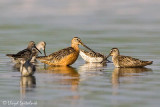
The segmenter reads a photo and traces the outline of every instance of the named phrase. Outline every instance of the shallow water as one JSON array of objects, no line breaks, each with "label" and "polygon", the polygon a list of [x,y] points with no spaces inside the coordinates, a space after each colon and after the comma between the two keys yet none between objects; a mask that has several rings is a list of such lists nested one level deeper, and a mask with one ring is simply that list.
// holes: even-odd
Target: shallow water
[{"label": "shallow water", "polygon": [[[30,106],[46,107],[51,106],[60,107],[64,106],[69,107],[98,107],[96,106],[105,107],[107,106],[112,107],[159,107],[160,103],[159,101],[160,97],[160,77],[160,63],[160,53],[159,49],[160,43],[160,21],[159,8],[160,1],[156,0],[133,0],[135,1],[123,0],[119,1],[115,0],[83,0],[79,1],[71,0],[56,0],[52,1],[46,0],[45,1],[41,0],[5,0],[0,2],[0,62],[0,106],[7,106],[15,104],[15,106]],[[135,57],[141,59],[154,61],[153,64],[143,69],[133,69],[135,68],[121,69],[114,68],[112,62],[106,65],[96,64],[86,64],[81,57],[70,67],[53,67],[55,68],[48,67],[45,71],[43,64],[39,63],[37,67],[37,71],[33,77],[21,77],[20,74],[8,57],[4,55],[8,53],[15,53],[25,48],[28,42],[32,40],[37,43],[40,41],[46,41],[47,45],[46,53],[49,54],[63,48],[70,46],[70,41],[75,36],[80,37],[85,44],[96,51],[104,54],[108,54],[111,48],[116,47],[120,49],[121,54]],[[30,101],[34,104],[33,105],[24,103]],[[19,103],[16,104],[17,101],[21,101],[25,104]]]}]

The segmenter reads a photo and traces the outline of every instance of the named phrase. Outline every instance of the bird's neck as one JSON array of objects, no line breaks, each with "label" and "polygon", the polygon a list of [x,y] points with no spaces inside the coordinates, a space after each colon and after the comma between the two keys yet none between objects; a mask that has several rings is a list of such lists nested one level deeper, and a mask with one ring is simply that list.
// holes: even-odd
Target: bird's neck
[{"label": "bird's neck", "polygon": [[78,52],[79,52],[79,48],[78,44],[71,44],[72,49],[73,48]]},{"label": "bird's neck", "polygon": [[38,50],[37,51],[41,49],[41,45],[39,44],[36,45],[36,46]]},{"label": "bird's neck", "polygon": [[118,62],[118,55],[113,55],[112,57],[112,61]]},{"label": "bird's neck", "polygon": [[28,46],[27,49],[32,50],[32,47]]},{"label": "bird's neck", "polygon": [[112,60],[115,66],[115,67],[119,67],[119,64],[118,55],[114,55],[113,57],[112,55]]}]

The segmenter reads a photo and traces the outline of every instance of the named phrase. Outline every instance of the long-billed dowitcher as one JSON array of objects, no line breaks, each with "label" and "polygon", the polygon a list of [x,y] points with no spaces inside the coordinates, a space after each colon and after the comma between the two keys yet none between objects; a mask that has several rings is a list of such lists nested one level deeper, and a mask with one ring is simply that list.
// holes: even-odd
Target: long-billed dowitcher
[{"label": "long-billed dowitcher", "polygon": [[34,65],[30,62],[32,58],[32,56],[30,59],[26,59],[24,58],[20,59],[21,66],[20,67],[20,71],[22,76],[32,76],[34,73],[36,69],[35,65]]},{"label": "long-billed dowitcher", "polygon": [[[39,42],[36,46],[37,47],[37,49],[34,48],[32,49],[32,59],[31,62],[36,62],[36,57],[38,56],[39,52],[38,50],[41,50],[42,49],[44,51],[44,55],[46,56],[46,51],[45,51],[45,48],[46,48],[46,42],[43,41]],[[38,50],[37,49],[38,49]]]},{"label": "long-billed dowitcher", "polygon": [[114,64],[115,67],[143,67],[147,65],[151,65],[153,61],[144,61],[134,58],[133,58],[129,56],[124,56],[120,55],[120,53],[118,49],[119,48],[112,48],[109,55],[108,54],[107,58],[110,56],[112,56],[112,60]]},{"label": "long-billed dowitcher", "polygon": [[108,61],[106,56],[105,56],[100,53],[93,51],[88,51],[80,49],[80,56],[87,62],[93,63],[91,62],[95,63],[99,63],[103,61],[104,62],[111,62],[109,61]]},{"label": "long-billed dowitcher", "polygon": [[41,53],[37,48],[35,45],[35,42],[34,41],[30,41],[27,48],[21,51],[16,54],[6,54],[6,56],[11,57],[13,61],[13,62],[20,63],[19,57],[20,58],[27,58],[31,56],[32,52],[32,48],[35,48],[36,49]]},{"label": "long-billed dowitcher", "polygon": [[71,47],[66,48],[53,53],[47,56],[41,56],[36,58],[41,61],[41,62],[49,65],[58,66],[67,66],[73,64],[77,59],[79,55],[79,45],[83,45],[82,46],[87,48],[88,49],[92,51],[91,49],[84,44],[82,42],[80,38],[76,37],[74,37],[71,42]]}]

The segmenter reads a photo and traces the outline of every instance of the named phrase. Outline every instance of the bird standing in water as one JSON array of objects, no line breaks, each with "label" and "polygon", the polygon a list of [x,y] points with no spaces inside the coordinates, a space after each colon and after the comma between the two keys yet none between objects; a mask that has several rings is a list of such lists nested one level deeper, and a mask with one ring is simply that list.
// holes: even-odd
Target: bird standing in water
[{"label": "bird standing in water", "polygon": [[31,56],[32,52],[32,49],[35,48],[36,49],[41,53],[37,48],[35,45],[35,42],[34,41],[30,41],[27,48],[21,51],[16,54],[6,54],[6,56],[11,57],[13,61],[13,62],[18,63],[20,63],[20,60],[19,59],[23,58],[27,58]]},{"label": "bird standing in water", "polygon": [[90,51],[82,50],[81,48],[80,52],[80,56],[87,62],[92,63],[101,63],[102,61],[105,62],[109,62],[111,61],[107,60],[106,56],[101,54],[102,53],[99,53],[94,51]]},{"label": "bird standing in water", "polygon": [[114,66],[120,68],[120,67],[124,68],[131,67],[143,67],[149,65],[151,65],[153,61],[144,61],[134,58],[133,58],[129,56],[124,56],[120,55],[120,53],[118,49],[119,48],[112,48],[109,55],[108,54],[107,58],[110,56],[112,56],[112,60],[114,64]]},{"label": "bird standing in water", "polygon": [[67,66],[73,64],[77,59],[79,55],[79,45],[83,45],[82,46],[87,48],[88,49],[92,51],[91,49],[86,46],[86,45],[82,43],[81,39],[77,37],[74,37],[71,42],[71,47],[66,48],[53,53],[47,56],[41,56],[36,58],[41,61],[43,63],[47,64],[51,66]]}]

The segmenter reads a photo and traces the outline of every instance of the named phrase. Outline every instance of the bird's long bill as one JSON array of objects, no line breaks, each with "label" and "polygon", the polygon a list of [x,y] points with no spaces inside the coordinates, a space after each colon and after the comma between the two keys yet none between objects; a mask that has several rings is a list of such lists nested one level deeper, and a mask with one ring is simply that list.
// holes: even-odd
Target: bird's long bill
[{"label": "bird's long bill", "polygon": [[46,57],[46,52],[44,47],[44,54]]},{"label": "bird's long bill", "polygon": [[111,52],[110,54],[109,52],[109,55],[103,59],[104,60],[100,63],[102,63],[106,61],[108,57],[110,57]]},{"label": "bird's long bill", "polygon": [[106,59],[111,56],[111,53],[109,53],[109,54],[106,58]]},{"label": "bird's long bill", "polygon": [[42,54],[40,50],[36,48],[38,47],[34,46],[34,48],[38,50],[40,54],[41,53]]},{"label": "bird's long bill", "polygon": [[81,45],[86,48],[95,53],[94,51],[87,46],[81,42]]}]

